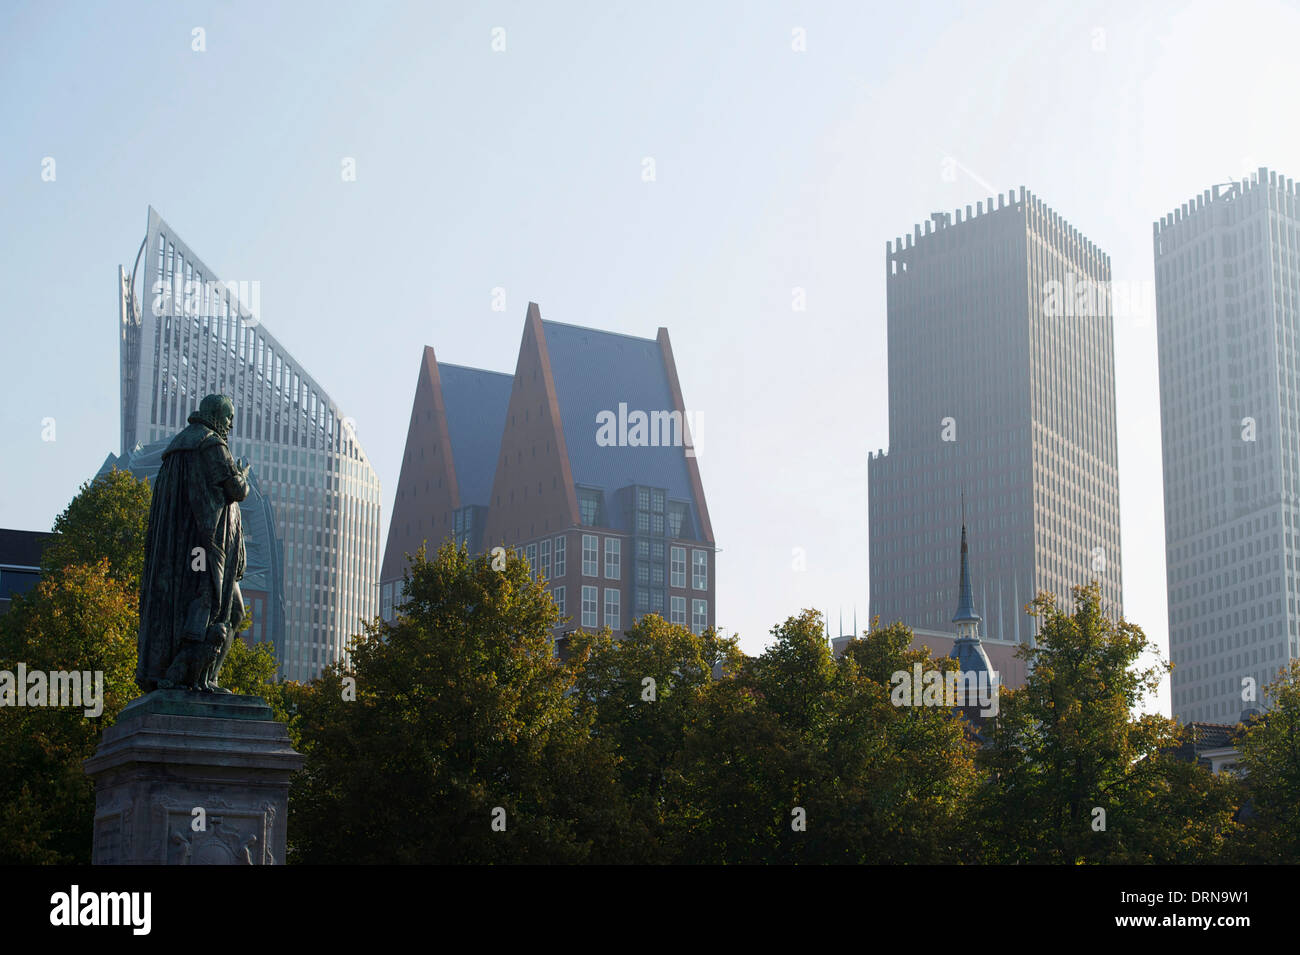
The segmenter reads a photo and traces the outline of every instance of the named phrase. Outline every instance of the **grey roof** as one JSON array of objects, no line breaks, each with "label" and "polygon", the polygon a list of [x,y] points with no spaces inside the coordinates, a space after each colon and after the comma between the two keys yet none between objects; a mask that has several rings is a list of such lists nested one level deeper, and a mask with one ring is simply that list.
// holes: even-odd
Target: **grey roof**
[{"label": "grey roof", "polygon": [[438,371],[461,506],[477,505],[488,506],[513,383],[512,375],[438,362]]},{"label": "grey roof", "polygon": [[699,525],[683,446],[602,446],[597,444],[597,417],[602,411],[619,415],[619,403],[626,404],[626,413],[674,412],[675,404],[659,341],[547,321],[542,321],[574,484],[601,489],[607,494],[606,511],[617,528],[619,520],[607,495],[633,484],[664,488],[669,499],[689,503],[693,525]]},{"label": "grey roof", "polygon": [[958,661],[961,672],[983,672],[988,674],[991,681],[995,675],[995,671],[984,647],[979,639],[960,638],[955,640],[948,657]]}]

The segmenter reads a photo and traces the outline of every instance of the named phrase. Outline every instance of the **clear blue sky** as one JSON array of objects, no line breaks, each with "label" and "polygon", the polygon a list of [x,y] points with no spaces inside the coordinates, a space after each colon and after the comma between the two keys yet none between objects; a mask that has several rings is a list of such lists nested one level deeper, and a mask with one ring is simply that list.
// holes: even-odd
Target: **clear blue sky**
[{"label": "clear blue sky", "polygon": [[[1300,177],[1295,5],[1276,3],[863,3],[7,4],[0,8],[0,259],[5,289],[0,526],[43,529],[119,441],[116,266],[132,264],[152,203],[219,276],[261,281],[263,321],[352,417],[384,484],[386,529],[422,345],[446,361],[512,372],[528,300],[539,302],[544,318],[652,337],[660,324],[670,328],[687,405],[703,416],[701,468],[718,542],[718,622],[757,652],[772,626],[805,606],[867,616],[866,456],[886,444],[884,244],[926,217],[1025,184],[1110,254],[1116,280],[1151,281],[1151,221],[1208,186],[1266,166]],[[1163,646],[1167,639],[1154,315],[1141,312],[1116,318],[1126,611]],[[357,182],[341,181],[343,157],[356,159]],[[506,289],[507,311],[491,310],[493,288]],[[791,310],[793,288],[806,289],[807,311]],[[43,418],[56,418],[56,441],[42,441]],[[656,182],[642,182],[643,158],[655,159]],[[43,158],[55,159],[55,181],[41,181]],[[795,547],[806,550],[807,570],[791,570]],[[505,52],[492,51],[494,27],[505,29]],[[192,51],[194,27],[205,30],[206,51]],[[805,30],[806,52],[792,50],[794,29]]]}]

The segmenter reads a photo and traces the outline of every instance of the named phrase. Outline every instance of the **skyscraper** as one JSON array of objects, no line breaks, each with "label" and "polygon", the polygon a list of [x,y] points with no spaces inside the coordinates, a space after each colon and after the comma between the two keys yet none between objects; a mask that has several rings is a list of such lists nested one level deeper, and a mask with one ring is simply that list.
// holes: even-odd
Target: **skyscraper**
[{"label": "skyscraper", "polygon": [[570,620],[558,630],[609,626],[617,635],[647,612],[698,631],[715,625],[715,546],[687,415],[666,328],[652,340],[542,320],[537,305],[530,303],[514,376],[438,363],[428,347],[422,358],[381,582],[383,614],[387,620],[400,602],[405,556],[424,542],[432,549],[449,538],[466,544],[474,554],[499,545],[516,549],[546,581],[562,614]]},{"label": "skyscraper", "polygon": [[1071,586],[1099,580],[1104,610],[1117,618],[1122,612],[1115,394],[1109,257],[1024,187],[954,214],[936,213],[904,239],[887,242],[889,448],[869,460],[870,612],[884,623],[900,620],[916,628],[942,630],[951,628],[951,552],[965,494],[967,523],[981,546],[971,558],[977,589],[972,598],[991,640],[1028,642],[1036,625],[1022,610],[1039,590],[1053,591],[1068,606]]},{"label": "skyscraper", "polygon": [[348,638],[359,630],[358,620],[376,615],[381,490],[379,482],[348,421],[327,394],[262,325],[256,311],[257,283],[221,283],[150,207],[146,236],[131,273],[119,268],[122,454],[171,436],[180,429],[206,393],[224,393],[233,399],[237,416],[229,439],[234,456],[249,459],[272,506],[283,557],[285,616],[284,637],[277,650],[283,678],[309,681],[345,651]]},{"label": "skyscraper", "polygon": [[1300,292],[1300,199],[1294,181],[1262,168],[1248,180],[1213,186],[1153,224],[1161,405],[1167,573],[1173,716],[1185,721],[1234,721],[1244,709],[1265,704],[1260,690],[1300,649],[1296,572],[1300,567]]}]

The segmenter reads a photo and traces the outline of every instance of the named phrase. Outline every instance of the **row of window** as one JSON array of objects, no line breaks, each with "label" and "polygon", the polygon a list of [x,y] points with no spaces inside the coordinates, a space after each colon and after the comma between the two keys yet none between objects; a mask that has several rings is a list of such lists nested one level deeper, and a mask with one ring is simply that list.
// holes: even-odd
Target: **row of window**
[{"label": "row of window", "polygon": [[[603,599],[603,622],[599,617],[601,600],[600,587],[585,585],[581,587],[580,626],[593,629],[603,625],[613,630],[621,630],[621,591],[617,588],[604,588]],[[695,598],[691,600],[691,614],[690,627],[693,633],[700,634],[708,627],[708,600]],[[670,599],[670,610],[669,623],[687,627],[687,598],[673,595]],[[567,614],[566,586],[556,586],[551,593],[561,615]]]},{"label": "row of window", "polygon": [[[583,534],[582,539],[582,575],[588,577],[600,577],[600,538],[596,535]],[[604,543],[604,575],[606,579],[617,580],[621,579],[621,538],[607,537]]]},{"label": "row of window", "polygon": [[[615,537],[604,538],[602,567],[601,539],[598,535],[583,534],[581,542],[581,557],[582,577],[603,578],[609,580],[622,580],[622,540]],[[522,549],[524,555],[540,579],[551,580],[563,577],[567,572],[566,538],[562,536],[524,545]],[[670,549],[670,586],[684,590],[687,586],[687,548],[673,545]],[[707,550],[691,549],[691,588],[698,590],[708,590],[708,554]],[[648,584],[651,566],[638,560],[636,577],[639,584]],[[657,572],[654,584],[662,586],[663,569],[661,564],[654,568]],[[646,540],[637,543],[649,546]],[[662,560],[662,546],[658,557]]]}]

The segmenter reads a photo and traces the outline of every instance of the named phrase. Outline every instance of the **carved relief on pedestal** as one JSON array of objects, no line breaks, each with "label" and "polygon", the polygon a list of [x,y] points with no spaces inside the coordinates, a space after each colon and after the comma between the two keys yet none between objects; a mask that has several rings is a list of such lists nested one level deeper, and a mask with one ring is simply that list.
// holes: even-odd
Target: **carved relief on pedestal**
[{"label": "carved relief on pedestal", "polygon": [[[151,858],[172,865],[260,865],[275,864],[268,845],[276,812],[268,801],[259,807],[235,806],[223,799],[207,799],[194,804],[172,798],[163,798],[154,803],[153,814],[155,840],[151,848]],[[203,809],[201,816],[195,816],[195,809]]]}]

